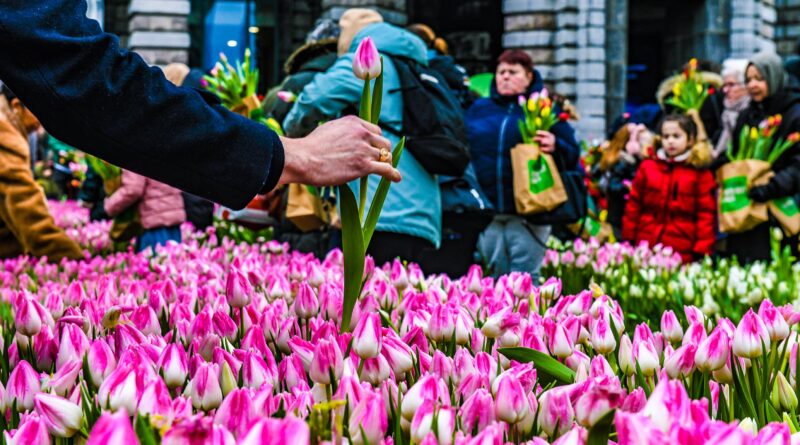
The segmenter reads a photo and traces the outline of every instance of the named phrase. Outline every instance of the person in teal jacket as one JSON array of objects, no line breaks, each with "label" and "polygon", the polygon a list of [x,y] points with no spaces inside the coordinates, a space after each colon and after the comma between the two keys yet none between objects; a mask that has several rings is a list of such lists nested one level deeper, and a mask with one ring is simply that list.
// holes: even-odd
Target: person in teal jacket
[{"label": "person in teal jacket", "polygon": [[[352,67],[355,49],[364,38],[371,37],[379,51],[384,57],[384,85],[380,125],[398,130],[402,128],[403,101],[397,72],[392,62],[391,57],[405,57],[427,64],[427,50],[421,39],[402,29],[385,23],[377,12],[365,9],[352,9],[345,12],[340,20],[339,57],[332,67],[325,72],[315,76],[313,81],[304,88],[284,122],[284,129],[290,137],[307,134],[322,122],[356,110],[362,93],[363,81],[353,75]],[[439,246],[441,237],[441,200],[437,178],[426,171],[408,150],[402,154],[398,167],[404,181],[392,185],[387,197],[368,252],[379,265],[396,257],[415,262],[419,261],[420,253],[426,248]],[[374,175],[368,181],[370,203],[380,178]],[[399,139],[391,132],[384,130],[384,134],[395,145]],[[358,197],[358,185],[354,184],[354,191]]]}]

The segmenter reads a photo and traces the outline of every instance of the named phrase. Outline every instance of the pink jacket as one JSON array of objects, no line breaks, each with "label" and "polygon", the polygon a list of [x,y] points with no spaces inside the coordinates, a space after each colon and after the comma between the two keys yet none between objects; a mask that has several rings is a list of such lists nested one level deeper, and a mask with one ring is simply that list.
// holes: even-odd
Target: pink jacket
[{"label": "pink jacket", "polygon": [[186,221],[186,215],[181,191],[166,184],[150,179],[127,170],[123,170],[122,179],[122,186],[110,196],[105,199],[104,206],[106,213],[113,217],[138,202],[142,226],[147,229],[176,226]]}]

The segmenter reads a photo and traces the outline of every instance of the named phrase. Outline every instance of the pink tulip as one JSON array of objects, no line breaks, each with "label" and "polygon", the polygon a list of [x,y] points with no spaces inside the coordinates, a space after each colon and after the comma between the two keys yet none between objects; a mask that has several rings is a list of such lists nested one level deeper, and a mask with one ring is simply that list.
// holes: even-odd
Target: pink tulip
[{"label": "pink tulip", "polygon": [[228,274],[226,282],[226,299],[229,305],[234,308],[241,308],[249,304],[252,298],[253,292],[252,286],[243,272],[237,268],[232,267]]},{"label": "pink tulip", "polygon": [[278,383],[277,378],[277,370],[267,364],[265,360],[258,354],[252,352],[248,352],[243,359],[241,372],[244,385],[251,388],[256,389],[260,388],[265,383],[274,387]]},{"label": "pink tulip", "polygon": [[366,36],[359,44],[356,50],[353,62],[353,72],[357,78],[368,81],[378,77],[381,73],[381,57],[371,38]]},{"label": "pink tulip", "polygon": [[593,327],[590,338],[592,346],[599,354],[607,354],[613,352],[616,347],[616,341],[608,321],[605,317],[599,316]]},{"label": "pink tulip", "polygon": [[728,360],[730,349],[730,340],[727,334],[722,331],[721,329],[717,328],[701,343],[697,350],[695,358],[695,362],[699,370],[705,372],[716,371],[724,367]]},{"label": "pink tulip", "polygon": [[405,268],[401,262],[396,258],[392,263],[390,274],[390,280],[394,288],[399,292],[403,292],[409,285],[409,280],[408,275]]},{"label": "pink tulip", "polygon": [[67,324],[63,326],[60,344],[56,363],[56,367],[59,368],[69,361],[82,363],[83,356],[90,346],[89,341],[85,334],[78,326],[71,324]]},{"label": "pink tulip", "polygon": [[528,413],[528,402],[521,384],[516,376],[511,374],[505,374],[498,378],[499,382],[497,391],[495,395],[495,414],[497,418],[510,424],[514,424],[522,420]]},{"label": "pink tulip", "polygon": [[385,436],[388,428],[388,417],[385,405],[379,394],[368,392],[366,396],[362,398],[350,416],[349,423],[349,430],[354,444],[360,445],[366,443],[375,444],[380,443]]},{"label": "pink tulip", "polygon": [[78,281],[72,281],[68,287],[66,292],[64,296],[64,303],[69,306],[77,307],[86,297],[86,295],[82,283]]},{"label": "pink tulip", "polygon": [[210,445],[235,445],[235,440],[232,434],[223,426],[214,424],[211,417],[197,415],[192,417],[183,418],[172,425],[171,429],[168,430],[161,441],[162,445],[193,445],[197,444]]},{"label": "pink tulip", "polygon": [[[36,336],[32,337],[33,343],[33,349],[36,359],[36,365],[39,370],[49,370],[53,365],[58,354],[59,344],[56,338],[54,338],[51,328],[45,324]],[[16,346],[22,346],[27,350],[29,342],[27,338],[18,333],[16,335]]]},{"label": "pink tulip", "polygon": [[100,386],[116,367],[117,363],[113,353],[107,343],[102,339],[96,339],[90,346],[87,356],[87,360],[92,381],[95,385]]},{"label": "pink tulip", "polygon": [[109,408],[113,411],[123,409],[132,413],[136,411],[139,392],[142,388],[138,387],[137,377],[134,368],[130,365],[120,365],[107,377],[99,387],[97,397],[101,408]]},{"label": "pink tulip", "polygon": [[694,370],[697,350],[697,346],[690,344],[688,344],[680,347],[664,360],[664,368],[670,378],[677,379],[684,377],[688,377]]},{"label": "pink tulip", "polygon": [[312,287],[307,282],[302,282],[297,292],[293,307],[294,308],[294,312],[299,319],[307,319],[316,316],[319,312],[320,306],[319,301]]},{"label": "pink tulip", "polygon": [[197,370],[194,376],[190,382],[190,393],[193,406],[197,409],[207,411],[217,408],[222,401],[222,392],[219,381],[218,368],[216,364],[203,363]]},{"label": "pink tulip", "polygon": [[21,360],[11,372],[8,379],[6,389],[6,407],[11,408],[16,402],[16,407],[19,412],[29,411],[34,408],[34,396],[40,392],[40,384],[38,375],[27,361]]},{"label": "pink tulip", "polygon": [[341,377],[344,367],[342,353],[336,342],[323,339],[316,344],[314,351],[314,355],[309,368],[309,373],[310,377],[314,382],[322,384],[331,384],[331,378],[338,379]]},{"label": "pink tulip", "polygon": [[459,413],[461,420],[461,424],[464,432],[469,434],[483,429],[495,420],[494,400],[489,392],[483,388],[479,388],[468,397],[461,406]]},{"label": "pink tulip", "polygon": [[374,313],[363,314],[357,324],[353,334],[352,350],[362,359],[368,359],[377,357],[381,353],[382,345],[381,322],[379,314]]},{"label": "pink tulip", "polygon": [[552,301],[561,296],[562,288],[562,283],[560,279],[554,277],[550,277],[547,281],[538,288],[539,294],[540,299],[542,300],[542,304]]},{"label": "pink tulip", "polygon": [[19,426],[15,432],[8,431],[4,431],[5,445],[49,445],[51,442],[45,422],[38,416],[36,414],[23,416]]},{"label": "pink tulip", "polygon": [[789,426],[787,424],[772,422],[761,428],[752,445],[774,445],[787,444],[791,443],[791,435]]},{"label": "pink tulip", "polygon": [[446,388],[443,389],[440,385],[440,381],[433,375],[425,375],[414,384],[406,393],[402,400],[402,405],[401,409],[402,415],[406,420],[410,420],[414,417],[415,413],[425,401],[434,401],[446,395],[449,399]]},{"label": "pink tulip", "polygon": [[575,413],[577,422],[581,425],[587,428],[591,428],[605,415],[623,404],[625,395],[621,389],[610,386],[596,385],[591,385],[588,391],[582,393],[575,404]]},{"label": "pink tulip", "polygon": [[466,276],[463,280],[463,285],[465,286],[466,290],[475,294],[479,294],[483,291],[483,286],[482,281],[483,275],[481,267],[477,265],[474,265],[470,267]]},{"label": "pink tulip", "polygon": [[25,296],[21,295],[17,302],[14,319],[16,330],[22,335],[30,337],[36,335],[42,329],[43,321],[40,315],[40,311],[36,307],[39,303]]},{"label": "pink tulip", "polygon": [[644,376],[652,376],[660,367],[658,355],[653,344],[650,340],[644,340],[633,344],[633,350],[634,358]]},{"label": "pink tulip", "polygon": [[46,376],[41,379],[43,391],[48,391],[58,395],[65,396],[75,388],[78,375],[82,367],[82,362],[69,362],[57,370],[58,371],[51,376]]},{"label": "pink tulip", "polygon": [[34,402],[36,410],[47,429],[51,434],[57,437],[68,438],[73,436],[80,428],[83,416],[83,412],[81,407],[61,397],[53,395],[40,393],[35,396]]},{"label": "pink tulip", "polygon": [[634,413],[618,412],[615,416],[615,425],[617,433],[617,443],[620,445],[638,445],[642,444],[655,445],[668,445],[672,444],[666,434],[655,425],[645,416]]},{"label": "pink tulip", "polygon": [[667,432],[674,421],[680,422],[691,417],[691,410],[689,397],[682,382],[665,379],[661,379],[652,393],[643,410],[642,414],[650,418],[652,422],[664,432]]},{"label": "pink tulip", "polygon": [[496,312],[488,317],[481,328],[481,332],[488,338],[498,338],[509,329],[516,327],[520,324],[520,314],[513,311],[511,307],[508,307]]},{"label": "pink tulip", "polygon": [[243,437],[249,429],[250,425],[257,417],[250,390],[248,389],[235,389],[227,395],[214,415],[214,423],[221,425],[231,432],[237,437]]},{"label": "pink tulip", "polygon": [[708,439],[705,443],[709,445],[725,445],[729,444],[744,445],[750,445],[753,441],[753,436],[748,432],[744,431],[735,424],[731,424],[718,431]]},{"label": "pink tulip", "polygon": [[706,329],[704,324],[694,323],[695,324],[690,324],[684,335],[682,342],[682,345],[691,344],[699,345],[702,341],[706,339],[707,337]]},{"label": "pink tulip", "polygon": [[431,312],[429,323],[429,335],[432,340],[438,343],[441,343],[452,339],[455,332],[455,317],[453,311],[445,305],[438,304],[434,306]]},{"label": "pink tulip", "polygon": [[183,348],[179,343],[171,343],[163,350],[157,364],[162,375],[167,387],[172,388],[182,387],[185,382],[188,372],[188,363],[186,353]]},{"label": "pink tulip", "polygon": [[364,381],[368,382],[376,386],[380,385],[384,381],[389,379],[391,374],[391,369],[387,361],[384,356],[380,355],[375,358],[364,360],[364,365],[359,377]]},{"label": "pink tulip", "polygon": [[572,427],[573,422],[575,415],[572,403],[570,402],[569,393],[562,388],[555,388],[545,392],[540,396],[539,403],[538,423],[542,430],[551,438],[562,435]]},{"label": "pink tulip", "polygon": [[96,422],[89,435],[86,445],[128,444],[133,445],[139,445],[140,443],[132,427],[128,413],[123,408],[115,413],[104,412]]},{"label": "pink tulip", "polygon": [[661,320],[661,332],[668,341],[672,343],[677,343],[681,341],[684,333],[683,329],[673,311],[672,310],[668,310],[663,313]]},{"label": "pink tulip", "polygon": [[769,334],[770,338],[773,342],[778,342],[788,337],[790,330],[789,325],[782,315],[774,306],[770,300],[766,299],[761,302],[758,312],[758,316],[762,319]]},{"label": "pink tulip", "polygon": [[548,348],[553,355],[559,358],[566,358],[573,354],[574,344],[563,324],[553,322],[548,319],[545,324],[545,328],[548,339]]},{"label": "pink tulip", "polygon": [[646,403],[646,399],[644,391],[640,386],[631,391],[625,399],[623,404],[620,409],[626,412],[636,413],[642,410]]},{"label": "pink tulip", "polygon": [[310,430],[308,424],[304,421],[290,415],[283,419],[270,418],[261,420],[254,424],[246,436],[239,441],[237,445],[273,445],[306,444],[310,442]]},{"label": "pink tulip", "polygon": [[282,90],[277,92],[277,97],[282,101],[286,103],[292,103],[296,101],[296,95],[290,91],[286,91]]},{"label": "pink tulip", "polygon": [[750,309],[744,316],[735,330],[732,347],[733,352],[737,357],[752,358],[756,358],[761,356],[764,350],[769,351],[770,345],[770,337],[764,322]]},{"label": "pink tulip", "polygon": [[161,379],[155,379],[148,385],[144,389],[137,405],[139,414],[148,415],[155,419],[160,419],[171,420],[173,412],[172,405],[172,399],[166,386]]}]

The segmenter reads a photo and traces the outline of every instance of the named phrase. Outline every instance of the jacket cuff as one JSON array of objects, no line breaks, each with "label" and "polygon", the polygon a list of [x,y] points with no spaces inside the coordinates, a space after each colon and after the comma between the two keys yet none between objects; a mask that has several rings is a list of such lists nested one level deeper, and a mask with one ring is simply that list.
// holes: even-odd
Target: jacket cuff
[{"label": "jacket cuff", "polygon": [[271,191],[276,187],[284,169],[285,159],[284,148],[280,139],[277,135],[275,135],[272,153],[272,157],[270,162],[268,174],[262,187],[259,192],[259,194],[265,194]]}]

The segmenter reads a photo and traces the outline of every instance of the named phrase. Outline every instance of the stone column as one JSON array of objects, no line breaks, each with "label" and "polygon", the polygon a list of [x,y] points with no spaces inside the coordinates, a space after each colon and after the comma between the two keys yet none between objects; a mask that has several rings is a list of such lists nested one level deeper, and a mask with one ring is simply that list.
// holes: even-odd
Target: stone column
[{"label": "stone column", "polygon": [[763,49],[775,49],[774,34],[774,27],[777,19],[774,0],[732,0],[731,5],[732,16],[730,30],[730,57],[741,58],[746,58]]},{"label": "stone column", "polygon": [[604,0],[505,0],[503,4],[504,22],[503,48],[521,48],[529,53],[548,87],[574,101],[583,118],[576,124],[582,138],[603,137],[605,132],[606,120],[605,80],[606,76],[605,25]]},{"label": "stone column", "polygon": [[385,21],[397,25],[407,25],[406,0],[322,0],[323,17],[329,17],[337,20],[347,8],[369,8],[374,9],[381,13]]},{"label": "stone column", "polygon": [[605,43],[606,57],[606,113],[607,119],[610,123],[624,112],[627,93],[628,36],[629,5],[628,0],[606,0],[606,39]]},{"label": "stone column", "polygon": [[129,11],[129,29],[128,48],[138,53],[149,63],[155,65],[166,65],[173,62],[188,63],[188,55],[190,44],[190,36],[188,32],[188,22],[187,18],[190,12],[190,2],[186,0],[131,0]]}]

